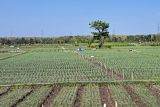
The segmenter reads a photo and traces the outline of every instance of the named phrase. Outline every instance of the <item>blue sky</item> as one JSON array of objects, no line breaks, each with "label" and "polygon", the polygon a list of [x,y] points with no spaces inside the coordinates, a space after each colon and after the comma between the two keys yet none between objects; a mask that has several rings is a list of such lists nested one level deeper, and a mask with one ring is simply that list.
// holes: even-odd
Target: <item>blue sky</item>
[{"label": "blue sky", "polygon": [[157,33],[158,29],[158,22],[160,25],[160,0],[0,0],[0,36],[53,36],[76,35],[85,35],[89,34],[93,30],[89,28],[89,22],[96,20],[102,20],[110,23],[110,27],[109,29],[110,33],[119,34],[142,34]]}]

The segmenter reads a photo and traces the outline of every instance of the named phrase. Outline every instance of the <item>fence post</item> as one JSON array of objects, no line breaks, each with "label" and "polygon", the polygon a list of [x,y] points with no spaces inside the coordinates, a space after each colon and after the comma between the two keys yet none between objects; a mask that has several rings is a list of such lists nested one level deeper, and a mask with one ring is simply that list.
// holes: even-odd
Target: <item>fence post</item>
[{"label": "fence post", "polygon": [[106,107],[106,104],[104,103],[103,107]]},{"label": "fence post", "polygon": [[118,107],[117,101],[115,101],[115,107]]},{"label": "fence post", "polygon": [[107,70],[106,74],[108,74],[108,71],[106,65],[104,63],[103,67],[104,65],[105,71]]},{"label": "fence post", "polygon": [[101,65],[101,72],[103,72],[103,68],[102,67],[103,65],[100,61]]},{"label": "fence post", "polygon": [[112,74],[112,80],[113,78],[113,70],[111,68]]},{"label": "fence post", "polygon": [[133,80],[134,79],[133,74],[133,72],[131,72],[131,79]]},{"label": "fence post", "polygon": [[123,71],[123,81],[124,79],[124,69]]}]

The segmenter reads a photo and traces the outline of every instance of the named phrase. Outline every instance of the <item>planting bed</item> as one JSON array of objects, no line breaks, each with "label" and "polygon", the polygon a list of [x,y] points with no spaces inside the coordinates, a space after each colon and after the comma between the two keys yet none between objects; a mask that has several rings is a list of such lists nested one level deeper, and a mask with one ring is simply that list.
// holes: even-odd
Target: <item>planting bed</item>
[{"label": "planting bed", "polygon": [[[28,51],[27,53],[19,55],[12,57],[4,56],[0,54],[0,59],[2,56],[4,59],[0,60],[0,107],[67,107],[101,107],[105,104],[110,107],[114,107],[118,104],[118,107],[159,107],[160,103],[160,71],[160,58],[158,54],[160,52],[160,48],[158,47],[153,48],[149,47],[115,47],[111,49],[105,49],[95,50],[89,49],[81,52],[77,52],[75,48],[64,49],[62,48],[49,47],[45,48],[41,47],[35,48],[23,49]],[[6,60],[4,57],[8,57]]]}]

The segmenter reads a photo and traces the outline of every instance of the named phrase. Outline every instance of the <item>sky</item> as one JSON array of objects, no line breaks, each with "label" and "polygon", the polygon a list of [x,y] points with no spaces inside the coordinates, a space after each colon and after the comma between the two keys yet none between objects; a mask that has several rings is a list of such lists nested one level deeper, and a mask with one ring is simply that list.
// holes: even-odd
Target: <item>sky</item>
[{"label": "sky", "polygon": [[95,30],[89,28],[89,22],[96,20],[101,20],[106,22],[110,24],[109,30],[110,34],[119,34],[123,35],[132,34],[152,34],[158,32],[158,24],[160,24],[160,0],[0,0],[0,37],[6,37],[6,36],[10,37],[15,36],[15,37],[42,36],[47,37],[56,36],[79,35],[88,35],[92,33],[89,33]]}]

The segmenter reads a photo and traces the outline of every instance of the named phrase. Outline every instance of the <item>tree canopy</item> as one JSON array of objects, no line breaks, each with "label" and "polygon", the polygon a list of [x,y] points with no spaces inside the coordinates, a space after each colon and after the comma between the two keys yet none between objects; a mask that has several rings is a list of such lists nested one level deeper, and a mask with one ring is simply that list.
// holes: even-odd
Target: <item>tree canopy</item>
[{"label": "tree canopy", "polygon": [[93,34],[93,38],[91,42],[91,43],[95,41],[93,40],[99,40],[99,48],[101,48],[103,44],[105,39],[108,37],[109,37],[109,31],[108,33],[109,23],[107,23],[104,21],[96,20],[98,21],[92,21],[90,24],[89,22],[90,28],[96,29],[95,30],[99,32],[90,32]]}]

